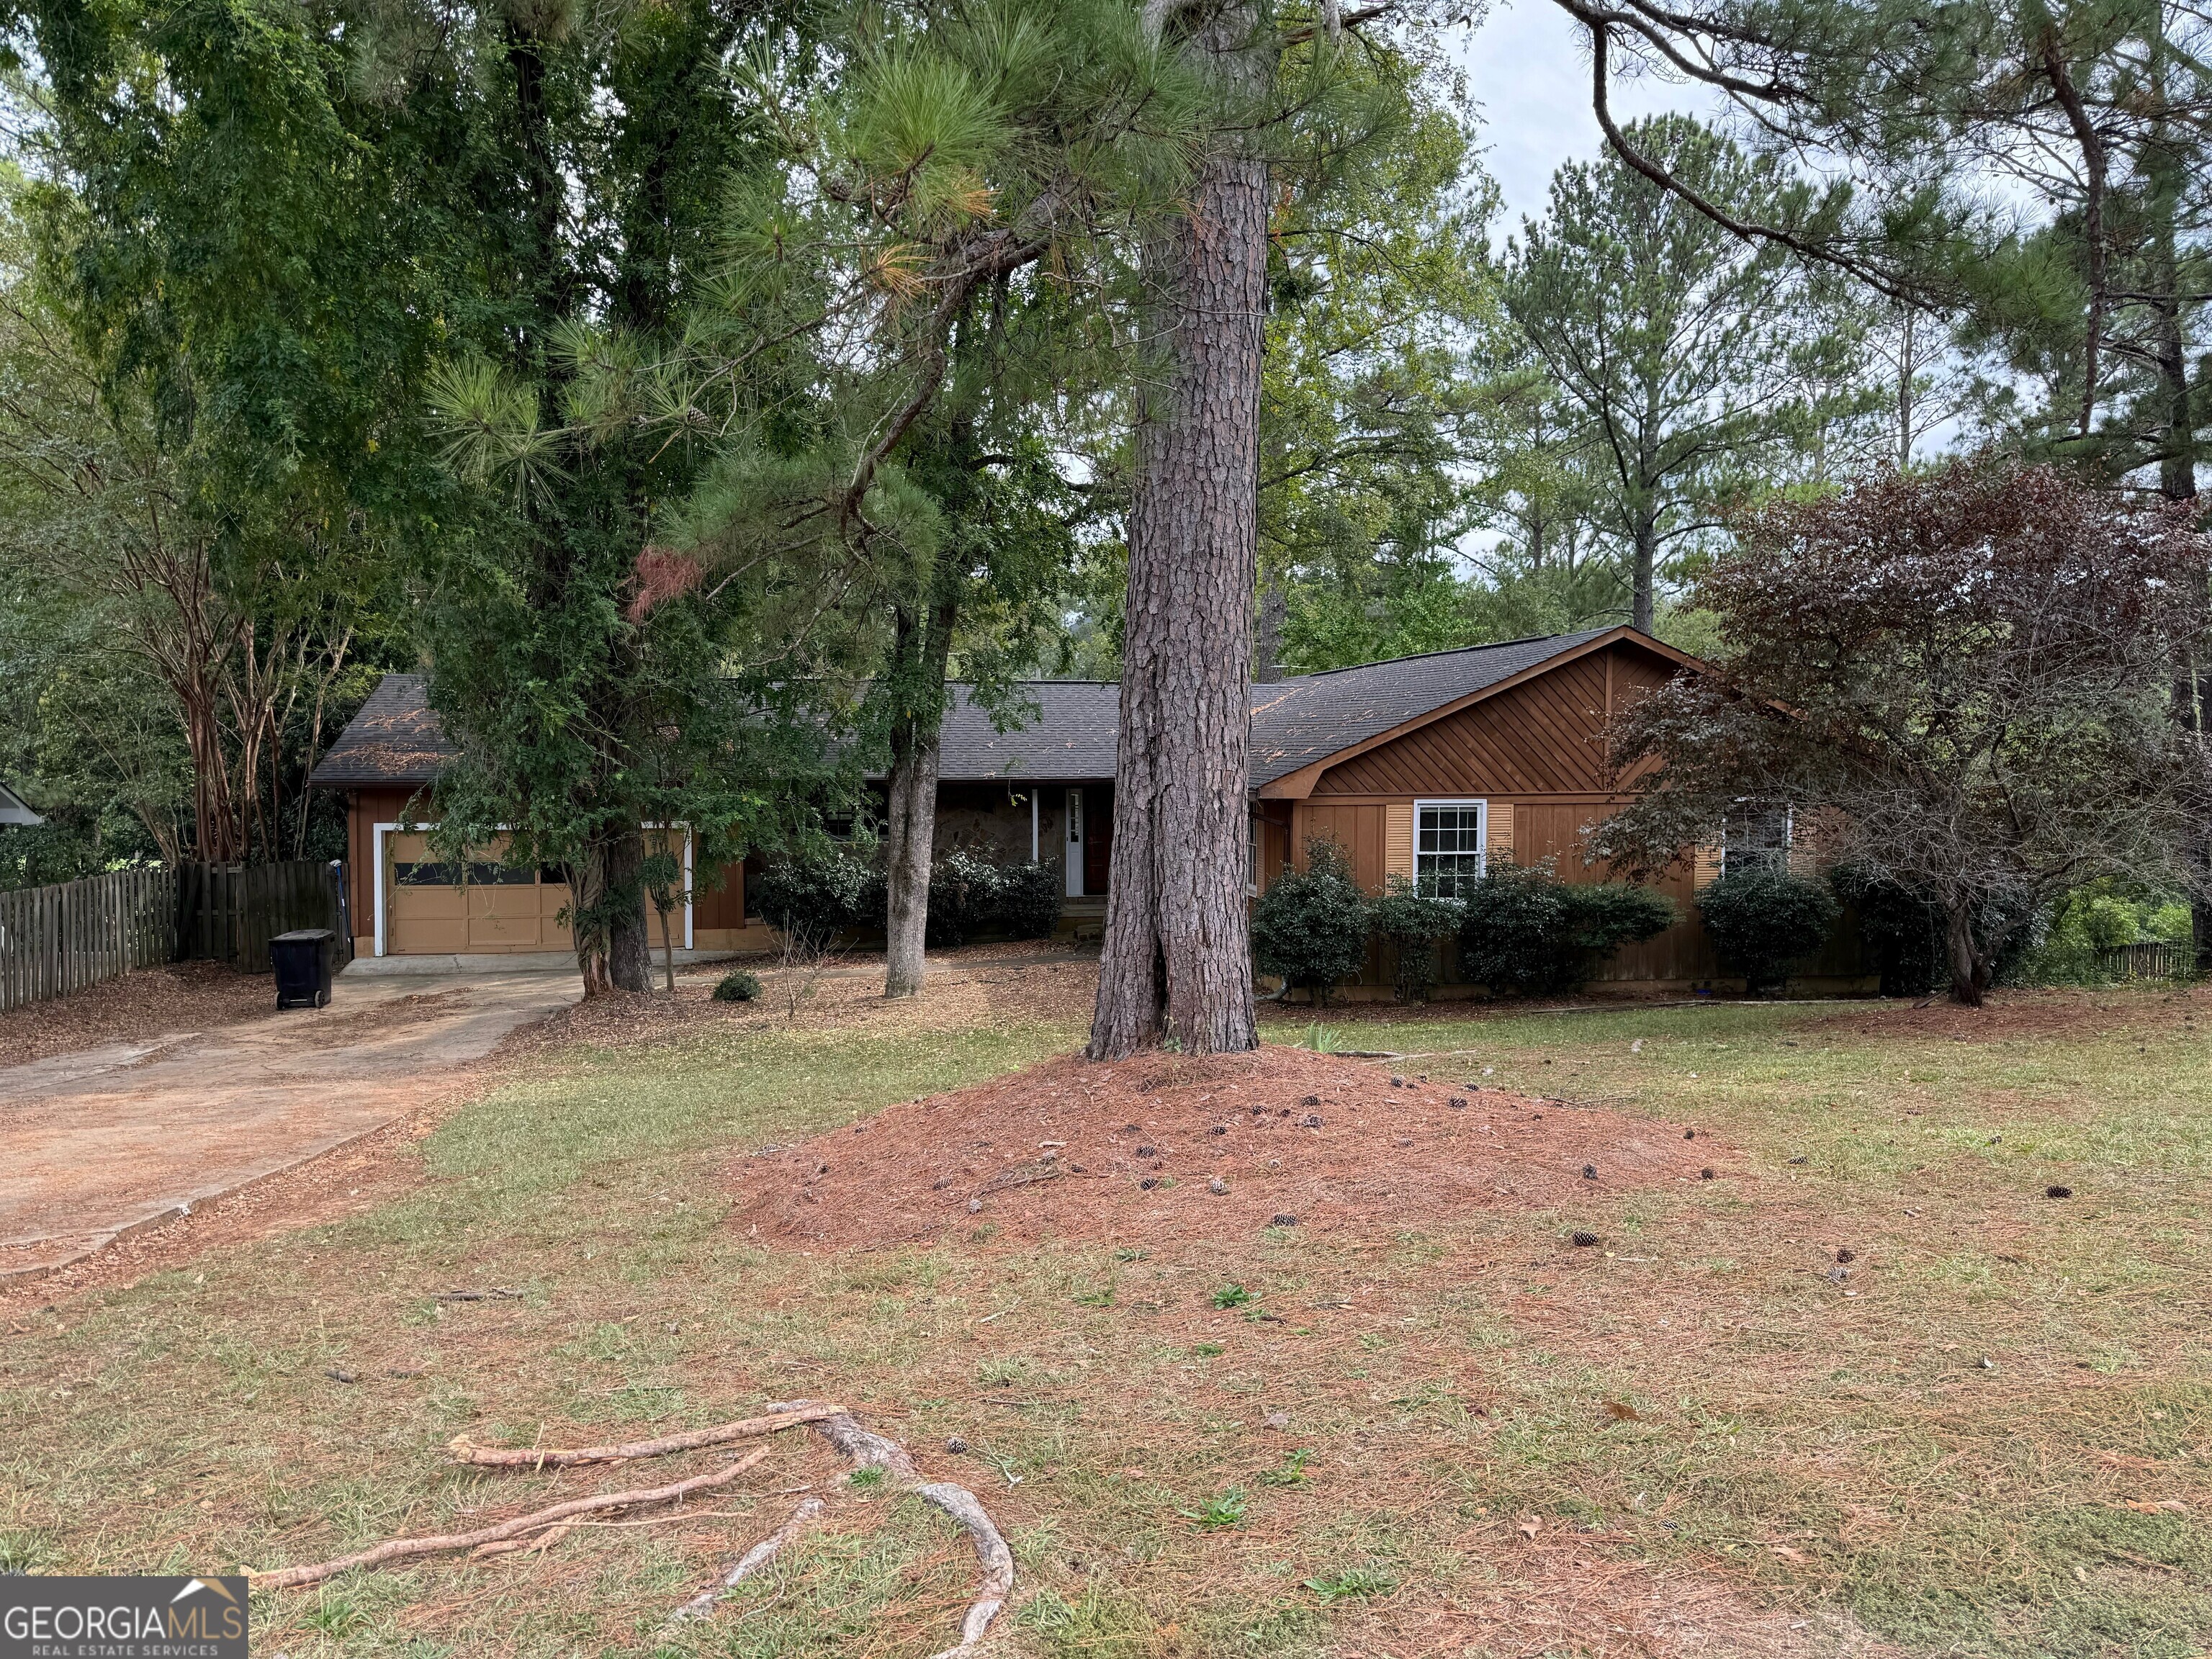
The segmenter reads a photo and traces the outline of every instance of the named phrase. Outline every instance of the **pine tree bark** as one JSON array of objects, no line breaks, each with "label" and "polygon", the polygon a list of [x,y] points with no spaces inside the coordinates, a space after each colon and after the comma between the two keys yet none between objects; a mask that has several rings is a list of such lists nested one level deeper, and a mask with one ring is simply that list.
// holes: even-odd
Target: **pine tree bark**
[{"label": "pine tree bark", "polygon": [[922,619],[904,610],[898,617],[894,659],[909,672],[896,677],[905,702],[891,725],[886,853],[887,933],[885,998],[917,996],[924,982],[927,920],[939,777],[944,687],[957,607],[941,601]]},{"label": "pine tree bark", "polygon": [[[1165,1041],[1189,1052],[1245,1051],[1257,1046],[1246,900],[1249,750],[1264,286],[1269,197],[1267,163],[1226,136],[1200,167],[1187,215],[1151,252],[1164,361],[1139,397],[1107,925],[1089,1054],[1115,1060]],[[1264,72],[1254,40],[1259,8],[1246,1],[1214,7],[1186,41],[1232,93],[1248,93]]]}]

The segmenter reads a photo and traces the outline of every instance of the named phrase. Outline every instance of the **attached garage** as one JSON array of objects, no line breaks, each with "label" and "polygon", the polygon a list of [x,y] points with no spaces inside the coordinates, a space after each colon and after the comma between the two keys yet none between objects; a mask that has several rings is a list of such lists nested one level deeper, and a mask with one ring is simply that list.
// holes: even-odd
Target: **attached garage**
[{"label": "attached garage", "polygon": [[[561,870],[506,865],[501,842],[472,850],[465,861],[447,860],[429,843],[430,785],[454,754],[427,706],[420,676],[388,675],[314,772],[314,784],[345,791],[349,818],[349,902],[357,956],[573,954],[574,940],[565,918],[572,895]],[[722,872],[720,885],[702,891],[695,879],[692,840],[687,832],[647,828],[649,842],[676,845],[691,900],[670,915],[671,943],[678,950],[743,948],[748,931],[764,939],[767,930],[745,922],[742,872],[734,866]],[[648,937],[656,951],[662,944],[659,913],[647,912]]]}]

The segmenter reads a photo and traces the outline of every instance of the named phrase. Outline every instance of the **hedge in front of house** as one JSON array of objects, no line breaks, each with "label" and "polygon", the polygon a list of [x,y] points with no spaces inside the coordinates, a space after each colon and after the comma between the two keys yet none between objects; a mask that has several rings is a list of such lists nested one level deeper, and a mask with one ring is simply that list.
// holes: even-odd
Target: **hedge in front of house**
[{"label": "hedge in front of house", "polygon": [[1253,907],[1249,928],[1255,959],[1261,970],[1283,977],[1288,985],[1310,991],[1317,1004],[1325,1003],[1336,983],[1357,977],[1364,965],[1369,936],[1369,901],[1353,877],[1349,858],[1333,839],[1317,836],[1307,845],[1307,868],[1279,872]]},{"label": "hedge in front of house", "polygon": [[1744,975],[1748,993],[1757,996],[1782,988],[1793,964],[1820,950],[1836,925],[1841,907],[1826,885],[1776,870],[1755,867],[1724,874],[1698,894],[1697,902],[1706,931],[1724,969]]},{"label": "hedge in front of house", "polygon": [[880,931],[886,923],[886,897],[884,878],[874,860],[872,846],[828,842],[769,859],[754,884],[760,915],[777,929],[823,948],[837,933],[850,929]]},{"label": "hedge in front of house", "polygon": [[[1057,926],[1062,905],[1059,868],[1030,861],[999,865],[973,849],[956,848],[937,860],[932,867],[926,940],[931,948],[951,948],[995,929],[1018,939],[1048,938]],[[771,925],[823,946],[841,931],[881,932],[886,925],[887,888],[869,843],[830,843],[771,858],[755,882],[759,913]]]},{"label": "hedge in front of house", "polygon": [[1400,874],[1387,877],[1384,893],[1370,902],[1370,926],[1375,937],[1390,946],[1393,952],[1394,993],[1400,1001],[1426,1000],[1437,980],[1437,942],[1453,937],[1458,931],[1462,907],[1456,899],[1440,897]]},{"label": "hedge in front of house", "polygon": [[1589,976],[1595,965],[1626,944],[1654,937],[1675,921],[1675,908],[1664,896],[1627,883],[1574,884],[1561,882],[1548,863],[1530,866],[1501,864],[1490,868],[1465,896],[1459,930],[1462,975],[1498,994],[1557,994],[1571,990]]},{"label": "hedge in front of house", "polygon": [[1056,866],[1031,860],[999,866],[1000,883],[997,918],[1000,926],[1014,939],[1048,939],[1055,932],[1061,914],[1063,897],[1063,871]]}]

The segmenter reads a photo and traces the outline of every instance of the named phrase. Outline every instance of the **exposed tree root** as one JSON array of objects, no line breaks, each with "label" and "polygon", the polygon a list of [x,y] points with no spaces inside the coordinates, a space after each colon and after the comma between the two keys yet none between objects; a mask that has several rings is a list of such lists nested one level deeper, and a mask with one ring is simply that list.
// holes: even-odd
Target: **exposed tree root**
[{"label": "exposed tree root", "polygon": [[671,1614],[672,1624],[710,1614],[719,1601],[736,1586],[768,1565],[781,1550],[793,1541],[824,1506],[820,1499],[809,1497],[799,1504],[783,1527],[753,1547],[708,1589]]},{"label": "exposed tree root", "polygon": [[[925,1502],[940,1510],[969,1534],[982,1573],[963,1623],[961,1641],[933,1659],[957,1659],[973,1650],[981,1642],[1012,1591],[1015,1571],[1011,1549],[979,1500],[966,1488],[950,1482],[923,1483],[909,1454],[896,1443],[863,1427],[848,1413],[840,1412],[814,1420],[815,1430],[854,1467],[880,1468],[893,1486],[912,1491]],[[793,1401],[770,1406],[770,1412],[798,1411],[811,1402]]]},{"label": "exposed tree root", "polygon": [[[653,1440],[593,1448],[513,1449],[476,1447],[463,1435],[448,1443],[453,1457],[467,1465],[513,1468],[556,1468],[653,1457],[704,1449],[810,1424],[853,1468],[879,1469],[894,1488],[908,1491],[950,1517],[969,1535],[981,1572],[962,1625],[961,1641],[933,1659],[963,1659],[979,1645],[1012,1592],[1016,1570],[1011,1549],[974,1492],[955,1483],[923,1481],[910,1454],[896,1442],[864,1427],[835,1403],[798,1401],[775,1404],[757,1417]],[[347,1571],[446,1553],[470,1552],[471,1560],[550,1547],[578,1527],[580,1515],[670,1502],[726,1484],[764,1459],[769,1448],[761,1445],[723,1469],[668,1485],[575,1499],[469,1534],[392,1540],[352,1556],[250,1575],[261,1589],[286,1589],[313,1584]],[[714,1584],[671,1614],[671,1623],[706,1616],[731,1589],[767,1566],[823,1509],[819,1499],[803,1500],[783,1527],[752,1547]]]},{"label": "exposed tree root", "polygon": [[574,1516],[677,1501],[690,1493],[726,1485],[765,1459],[769,1449],[763,1445],[726,1468],[656,1488],[636,1489],[574,1499],[472,1533],[391,1540],[359,1553],[320,1563],[277,1569],[249,1576],[253,1584],[262,1589],[287,1589],[313,1584],[352,1569],[382,1565],[433,1554],[472,1550],[527,1536]]},{"label": "exposed tree root", "polygon": [[477,1447],[465,1435],[455,1437],[447,1446],[455,1461],[475,1466],[533,1469],[641,1459],[708,1448],[772,1434],[787,1428],[844,1414],[844,1407],[829,1402],[804,1402],[791,1409],[776,1408],[763,1415],[659,1438],[616,1445],[577,1449],[513,1449]]},{"label": "exposed tree root", "polygon": [[1011,1595],[1016,1573],[1010,1547],[974,1494],[959,1485],[940,1482],[921,1485],[915,1489],[919,1497],[950,1516],[970,1535],[982,1573],[963,1623],[961,1641],[954,1647],[943,1651],[934,1659],[954,1659],[975,1649]]}]

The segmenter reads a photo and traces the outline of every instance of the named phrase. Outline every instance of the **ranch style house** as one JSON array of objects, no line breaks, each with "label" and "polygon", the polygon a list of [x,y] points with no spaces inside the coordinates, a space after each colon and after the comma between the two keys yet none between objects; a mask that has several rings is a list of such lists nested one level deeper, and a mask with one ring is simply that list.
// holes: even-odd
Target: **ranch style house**
[{"label": "ranch style house", "polygon": [[[1698,672],[1697,660],[1627,626],[1417,655],[1253,685],[1250,783],[1254,894],[1283,868],[1303,866],[1310,839],[1332,837],[1349,854],[1360,884],[1379,892],[1390,875],[1434,880],[1443,892],[1498,860],[1552,865],[1569,882],[1608,879],[1582,852],[1587,829],[1622,801],[1607,769],[1604,733],[1615,707],[1679,673]],[[462,872],[434,860],[416,822],[431,810],[429,787],[455,753],[428,705],[422,676],[387,674],[313,774],[313,786],[343,791],[348,808],[351,908],[357,957],[568,951],[567,888],[557,871],[505,866],[493,848]],[[999,860],[1030,859],[1058,866],[1065,888],[1062,930],[1094,937],[1103,927],[1112,838],[1118,687],[1111,682],[1036,681],[1021,688],[1037,716],[1019,730],[1004,733],[956,687],[942,732],[936,852],[968,846]],[[1619,989],[1692,989],[1724,983],[1692,901],[1732,856],[1805,861],[1808,852],[1788,846],[1786,823],[1778,843],[1771,825],[1741,847],[1698,848],[1657,885],[1677,902],[1678,921],[1657,938],[1622,948],[1598,973]],[[671,921],[678,948],[706,951],[769,951],[775,939],[750,897],[745,865],[691,873],[690,901]],[[1871,988],[1848,927],[1799,981],[1828,991]],[[1387,994],[1388,976],[1373,960],[1353,995]],[[692,839],[672,833],[690,872]]]}]

